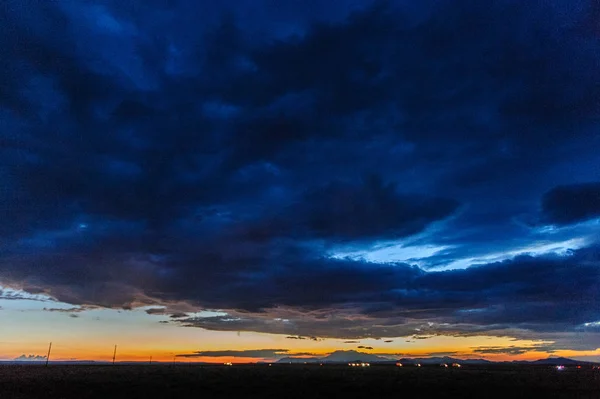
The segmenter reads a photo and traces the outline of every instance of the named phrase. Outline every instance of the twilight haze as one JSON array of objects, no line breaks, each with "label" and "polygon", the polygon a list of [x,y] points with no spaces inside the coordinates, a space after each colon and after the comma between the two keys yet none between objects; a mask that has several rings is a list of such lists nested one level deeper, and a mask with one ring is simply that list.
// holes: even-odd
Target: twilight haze
[{"label": "twilight haze", "polygon": [[322,356],[337,350],[355,350],[392,357],[440,354],[497,360],[566,356],[583,359],[600,359],[600,9],[593,0],[417,0],[379,1],[359,0],[81,1],[5,0],[0,10],[0,359],[43,359],[49,341],[53,341],[53,359],[111,360],[114,344],[119,346],[118,360],[170,360],[178,354],[180,361],[257,361],[292,356]]}]

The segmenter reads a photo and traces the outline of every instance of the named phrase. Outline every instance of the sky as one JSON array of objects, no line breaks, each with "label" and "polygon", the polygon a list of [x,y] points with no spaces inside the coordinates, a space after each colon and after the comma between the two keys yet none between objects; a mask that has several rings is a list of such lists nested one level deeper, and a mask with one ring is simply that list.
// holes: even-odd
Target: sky
[{"label": "sky", "polygon": [[278,0],[169,0],[86,0],[74,1],[8,0],[0,9],[0,359],[44,359],[49,342],[53,343],[52,360],[110,360],[118,344],[118,360],[205,361],[269,361],[288,356],[322,356],[337,350],[357,350],[389,357],[447,355],[495,360],[534,359],[557,355],[600,361],[600,7],[593,0],[388,0]]}]

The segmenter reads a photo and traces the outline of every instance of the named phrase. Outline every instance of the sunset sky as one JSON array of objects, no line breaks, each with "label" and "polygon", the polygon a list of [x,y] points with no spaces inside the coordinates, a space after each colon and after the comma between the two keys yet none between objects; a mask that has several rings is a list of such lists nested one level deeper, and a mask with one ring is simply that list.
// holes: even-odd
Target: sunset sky
[{"label": "sunset sky", "polygon": [[332,0],[127,0],[62,1],[22,0],[0,4],[0,360],[42,360],[51,341],[53,360],[110,360],[117,344],[119,360],[250,362],[293,356],[323,356],[338,350],[355,350],[389,357],[436,356],[506,360],[562,356],[600,361],[600,6],[593,0]]}]

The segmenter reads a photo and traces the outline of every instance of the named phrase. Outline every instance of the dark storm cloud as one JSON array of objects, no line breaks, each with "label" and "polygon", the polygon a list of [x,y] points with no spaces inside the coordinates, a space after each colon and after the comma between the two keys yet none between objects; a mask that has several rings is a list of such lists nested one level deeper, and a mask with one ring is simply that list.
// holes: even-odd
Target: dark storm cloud
[{"label": "dark storm cloud", "polygon": [[[301,292],[289,289],[283,280],[268,286],[281,287],[282,293],[274,290],[262,294],[264,299],[271,295],[278,307],[267,307],[262,314],[234,313],[228,316],[187,318],[180,321],[185,325],[217,330],[244,330],[303,335],[311,332],[322,337],[355,339],[373,337],[411,336],[415,339],[426,339],[436,335],[478,335],[492,330],[501,335],[515,329],[535,331],[541,334],[573,331],[576,327],[600,319],[597,294],[600,283],[599,253],[598,247],[576,251],[569,256],[522,256],[512,260],[452,271],[423,273],[404,265],[381,266],[369,265],[370,275],[357,274],[356,278],[364,283],[354,287],[350,279],[339,283],[335,279],[316,270],[311,271],[311,280],[303,280],[297,275],[290,275],[290,283],[299,281],[301,287],[314,287],[302,296]],[[315,302],[315,298],[325,296],[332,302]],[[326,291],[319,291],[322,284],[328,281]],[[374,287],[370,291],[367,276]],[[292,310],[297,307],[303,310]]]},{"label": "dark storm cloud", "polygon": [[394,184],[384,184],[378,177],[371,177],[359,186],[333,182],[309,192],[298,203],[291,206],[286,214],[270,222],[262,229],[275,229],[270,234],[284,234],[305,235],[310,238],[349,239],[380,239],[405,237],[423,231],[431,222],[445,218],[454,212],[458,205],[455,201],[448,199],[398,193]]},{"label": "dark storm cloud", "polygon": [[416,334],[411,337],[411,338],[417,340],[422,340],[429,339],[435,337],[432,335],[416,335]]},{"label": "dark storm cloud", "polygon": [[312,336],[308,337],[300,336],[287,336],[286,339],[306,340],[308,339],[309,340],[315,341],[319,341],[321,340],[317,337]]},{"label": "dark storm cloud", "polygon": [[573,223],[593,218],[600,217],[600,183],[586,183],[588,184],[569,185],[556,187],[546,193],[543,198],[542,207],[544,217],[547,222],[561,225]]},{"label": "dark storm cloud", "polygon": [[152,315],[161,315],[165,314],[165,309],[163,308],[152,308],[145,310],[146,313]]},{"label": "dark storm cloud", "polygon": [[476,347],[472,348],[474,353],[489,354],[501,354],[518,355],[526,353],[532,351],[549,352],[551,353],[556,351],[552,345],[537,344],[533,346],[527,346],[521,347],[512,345],[508,347],[498,347],[494,346],[490,347]]},{"label": "dark storm cloud", "polygon": [[89,307],[75,307],[73,308],[43,308],[43,311],[53,312],[66,313],[76,313],[83,312],[89,309]]},{"label": "dark storm cloud", "polygon": [[[318,19],[298,5],[239,2],[230,16],[222,16],[227,3],[203,7],[184,0],[149,7],[137,2],[22,2],[0,10],[0,46],[5,50],[0,61],[0,283],[74,304],[126,308],[149,305],[148,314],[165,313],[187,325],[219,330],[277,332],[291,336],[351,338],[480,333],[518,329],[547,334],[567,332],[598,320],[599,256],[591,238],[582,234],[590,248],[574,250],[570,256],[521,257],[459,271],[427,273],[410,262],[370,263],[362,260],[329,258],[340,243],[362,249],[386,240],[417,240],[419,244],[448,247],[424,263],[427,267],[543,242],[572,238],[575,233],[560,229],[549,237],[535,231],[541,197],[544,222],[562,226],[598,216],[597,192],[595,171],[600,77],[597,66],[599,37],[589,29],[589,8],[585,1],[527,2],[427,1],[410,6],[394,2],[321,5]],[[224,309],[228,316],[186,317],[195,308]]]}]

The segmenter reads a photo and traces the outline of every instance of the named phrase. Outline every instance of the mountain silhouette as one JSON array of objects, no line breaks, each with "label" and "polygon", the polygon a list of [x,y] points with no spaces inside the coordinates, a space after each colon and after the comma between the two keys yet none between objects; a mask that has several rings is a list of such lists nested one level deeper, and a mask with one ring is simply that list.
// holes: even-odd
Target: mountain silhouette
[{"label": "mountain silhouette", "polygon": [[343,350],[338,350],[325,357],[319,358],[306,358],[288,357],[280,359],[277,363],[337,363],[360,362],[374,363],[379,362],[390,362],[390,359],[372,354],[360,352],[352,350],[345,351]]},{"label": "mountain silhouette", "polygon": [[561,357],[549,357],[551,358],[535,360],[537,361],[528,362],[529,364],[546,365],[571,365],[584,364],[588,362],[577,361],[572,359]]},{"label": "mountain silhouette", "polygon": [[588,364],[589,362],[575,360],[562,357],[553,357],[531,361],[494,362],[484,359],[462,359],[445,356],[441,357],[403,358],[397,359],[351,350],[338,350],[324,357],[301,358],[299,357],[286,357],[281,359],[276,363],[290,363],[294,364],[313,363],[348,363],[355,362],[378,363],[388,363],[390,364],[398,362],[409,365],[414,364],[428,365],[457,363],[467,365],[488,364],[504,364],[509,363],[520,364],[543,365],[569,365]]}]

